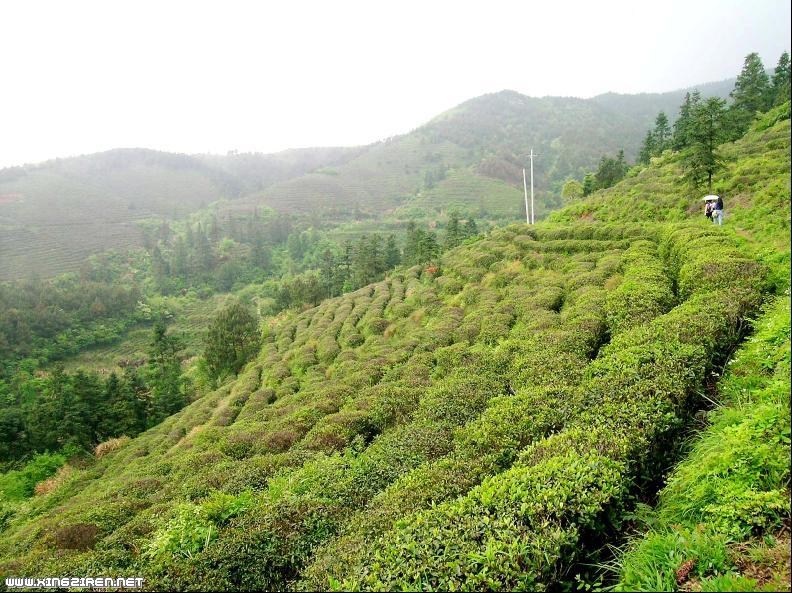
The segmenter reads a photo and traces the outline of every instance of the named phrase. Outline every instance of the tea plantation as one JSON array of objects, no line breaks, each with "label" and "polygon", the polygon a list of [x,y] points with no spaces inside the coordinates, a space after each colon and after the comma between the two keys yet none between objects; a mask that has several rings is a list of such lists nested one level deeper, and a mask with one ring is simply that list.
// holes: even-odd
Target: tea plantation
[{"label": "tea plantation", "polygon": [[[145,577],[148,590],[560,590],[607,587],[622,590],[717,590],[789,588],[789,490],[789,103],[769,119],[759,120],[743,139],[722,148],[728,157],[721,188],[730,199],[726,227],[714,226],[700,215],[698,198],[684,194],[675,155],[667,153],[615,186],[568,206],[538,226],[513,224],[467,240],[429,265],[395,268],[384,280],[304,310],[288,310],[266,320],[260,353],[236,376],[134,439],[119,438],[99,446],[95,459],[67,465],[45,484],[0,507],[0,575],[120,575]],[[426,196],[424,207],[434,209],[433,199],[470,179],[455,171]]]}]

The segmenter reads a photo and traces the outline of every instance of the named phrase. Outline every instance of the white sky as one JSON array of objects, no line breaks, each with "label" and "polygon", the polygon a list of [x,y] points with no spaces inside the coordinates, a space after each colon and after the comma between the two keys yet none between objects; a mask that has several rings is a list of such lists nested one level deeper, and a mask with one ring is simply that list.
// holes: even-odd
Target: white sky
[{"label": "white sky", "polygon": [[663,91],[737,75],[747,52],[758,51],[767,65],[774,67],[780,53],[790,47],[790,0],[559,1],[436,1],[240,1],[105,0],[0,0],[0,167],[120,147],[142,147],[181,152],[274,151],[291,147],[362,144],[407,131],[468,98],[508,88],[530,95],[569,95],[586,97],[608,91],[627,93]]}]

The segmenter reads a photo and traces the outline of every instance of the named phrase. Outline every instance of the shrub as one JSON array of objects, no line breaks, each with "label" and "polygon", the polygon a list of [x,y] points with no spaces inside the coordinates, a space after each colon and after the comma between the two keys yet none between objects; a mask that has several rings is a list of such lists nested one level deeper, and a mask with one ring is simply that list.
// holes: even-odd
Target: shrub
[{"label": "shrub", "polygon": [[62,454],[41,453],[34,457],[19,470],[12,470],[0,475],[0,499],[11,501],[17,501],[28,498],[34,494],[36,484],[48,478],[66,463],[66,456]]}]

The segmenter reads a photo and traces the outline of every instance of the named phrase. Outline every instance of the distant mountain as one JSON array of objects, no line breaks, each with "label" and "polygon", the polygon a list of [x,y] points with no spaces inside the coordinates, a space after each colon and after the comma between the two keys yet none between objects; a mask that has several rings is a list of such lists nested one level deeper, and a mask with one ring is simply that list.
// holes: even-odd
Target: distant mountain
[{"label": "distant mountain", "polygon": [[[255,196],[256,201],[284,211],[298,211],[310,209],[364,209],[376,214],[400,206],[407,206],[427,188],[427,177],[441,180],[448,169],[472,169],[476,175],[498,179],[516,188],[522,188],[522,168],[528,164],[528,152],[532,147],[539,156],[535,161],[535,177],[540,196],[538,206],[540,214],[559,205],[550,192],[558,193],[561,183],[570,176],[579,177],[595,167],[603,154],[614,154],[622,148],[629,160],[634,160],[647,129],[662,109],[673,122],[686,92],[693,89],[684,89],[665,93],[632,95],[606,94],[589,99],[554,97],[533,98],[508,90],[474,98],[438,116],[412,132],[372,145],[355,157],[331,171],[310,174],[273,185]],[[698,86],[704,96],[726,97],[733,87],[733,79]],[[492,207],[502,210],[502,205],[498,203]]]},{"label": "distant mountain", "polygon": [[359,149],[320,148],[295,150],[269,155],[230,154],[224,157],[183,155],[142,149],[122,149],[0,170],[0,279],[18,278],[33,273],[45,276],[76,270],[87,255],[112,248],[122,248],[141,244],[142,236],[136,221],[150,217],[174,219],[185,216],[221,198],[234,198],[292,176],[301,175],[323,164],[342,162],[345,155],[356,155]]},{"label": "distant mountain", "polygon": [[686,93],[697,89],[706,97],[712,96],[727,99],[734,86],[735,78],[703,84],[693,87],[662,93],[621,94],[615,93],[607,93],[596,96],[589,100],[605,108],[622,114],[643,123],[645,128],[653,124],[655,118],[660,111],[664,111],[672,123],[677,118],[680,105],[683,101]]},{"label": "distant mountain", "polygon": [[[595,167],[603,154],[614,154],[623,147],[629,160],[634,158],[648,126],[661,109],[673,119],[686,90],[656,94],[622,95],[610,93],[587,99],[552,97],[533,98],[507,90],[474,98],[441,114],[411,132],[362,147],[294,149],[272,154],[182,155],[142,149],[123,149],[0,170],[0,279],[20,277],[33,272],[46,276],[77,269],[85,256],[102,250],[140,244],[141,234],[135,222],[146,217],[180,218],[220,198],[233,199],[231,209],[245,211],[265,205],[281,211],[344,218],[443,214],[451,205],[474,216],[511,221],[522,216],[519,195],[529,150],[535,149],[536,208],[538,217],[560,205],[557,196],[561,183],[569,176],[579,177]],[[726,96],[734,83],[729,80],[698,86],[705,95]]]}]

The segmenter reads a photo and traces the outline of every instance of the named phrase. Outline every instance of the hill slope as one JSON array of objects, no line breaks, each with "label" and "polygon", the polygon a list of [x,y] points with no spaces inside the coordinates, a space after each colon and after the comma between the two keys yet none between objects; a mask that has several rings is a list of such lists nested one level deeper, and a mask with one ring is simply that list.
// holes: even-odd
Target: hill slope
[{"label": "hill slope", "polygon": [[[548,192],[569,176],[581,177],[586,171],[594,169],[603,154],[613,154],[623,148],[629,158],[634,158],[647,129],[659,108],[665,109],[673,121],[685,91],[637,95],[602,95],[588,100],[562,97],[535,98],[506,90],[472,99],[440,115],[410,133],[373,145],[358,157],[334,169],[332,177],[311,174],[271,187],[259,196],[262,202],[276,209],[289,210],[312,208],[349,208],[356,206],[375,212],[389,209],[398,204],[411,207],[410,197],[422,188],[427,174],[450,168],[473,167],[479,175],[500,179],[518,188],[522,187],[522,169],[532,146],[539,155],[535,167],[536,185],[540,192],[539,208],[542,212],[548,209]],[[727,96],[733,85],[733,80],[701,86],[704,96]]]},{"label": "hill slope", "polygon": [[[601,156],[624,148],[629,158],[636,154],[646,128],[658,106],[679,105],[681,92],[645,95],[604,95],[587,100],[555,97],[531,98],[509,90],[469,100],[409,133],[363,147],[297,149],[274,154],[182,155],[138,149],[125,149],[1,170],[0,180],[0,279],[13,279],[35,273],[45,277],[76,270],[87,255],[112,248],[140,245],[141,233],[134,221],[150,217],[178,219],[217,199],[246,197],[226,207],[235,213],[252,211],[263,204],[284,212],[353,218],[362,214],[378,217],[401,206],[403,212],[425,209],[424,195],[452,169],[468,173],[468,182],[454,185],[450,203],[481,203],[481,187],[495,188],[482,208],[504,223],[520,219],[521,171],[531,146],[541,155],[536,161],[537,215],[559,206],[552,193],[567,176],[578,176],[595,167]],[[446,210],[445,195],[437,190],[431,198],[439,210]],[[701,87],[706,92],[721,95],[729,82]]]},{"label": "hill slope", "polygon": [[178,218],[183,217],[223,197],[233,198],[328,163],[335,163],[357,153],[357,149],[326,148],[289,151],[272,155],[229,155],[225,157],[192,156],[139,149],[121,149],[95,154],[0,170],[0,279],[13,279],[35,273],[45,277],[76,270],[88,255],[109,249],[139,246],[143,235],[135,222],[145,218]]},{"label": "hill slope", "polygon": [[[726,209],[726,228],[732,229],[755,249],[763,252],[765,258],[773,261],[781,275],[785,275],[784,267],[789,267],[790,225],[790,131],[789,107],[788,102],[756,122],[751,130],[740,140],[722,146],[720,150],[725,162],[724,170],[716,174],[714,191],[724,197]],[[701,195],[689,187],[683,177],[679,154],[668,152],[652,161],[651,166],[633,168],[625,180],[613,187],[602,191],[551,214],[548,220],[565,223],[587,221],[593,222],[630,221],[672,222],[698,217],[703,219]]]},{"label": "hill slope", "polygon": [[[272,323],[260,355],[236,381],[203,398],[88,468],[74,471],[57,489],[7,512],[2,552],[5,573],[80,574],[88,572],[144,574],[152,587],[268,588],[333,586],[375,588],[534,588],[565,580],[574,563],[599,547],[589,540],[593,529],[606,531],[642,472],[662,460],[711,366],[737,339],[741,319],[756,305],[762,269],[743,257],[717,229],[692,227],[669,231],[637,226],[587,226],[580,228],[515,226],[447,253],[438,272],[413,267],[367,288]],[[730,256],[714,266],[699,251],[705,244]],[[720,315],[700,315],[703,304]]]}]

